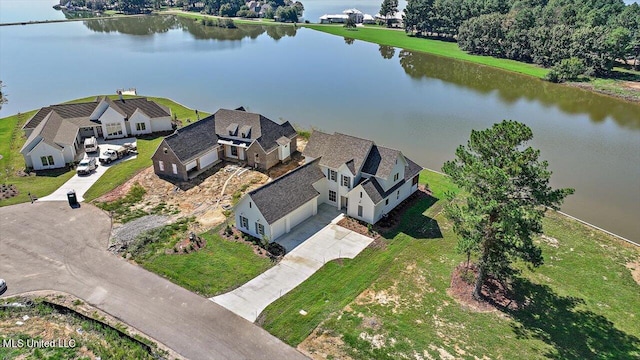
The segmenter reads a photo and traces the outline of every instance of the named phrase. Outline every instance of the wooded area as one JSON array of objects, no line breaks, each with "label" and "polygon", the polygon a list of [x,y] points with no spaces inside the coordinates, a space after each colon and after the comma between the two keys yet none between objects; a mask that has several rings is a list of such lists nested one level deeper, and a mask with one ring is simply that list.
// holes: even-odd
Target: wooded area
[{"label": "wooded area", "polygon": [[622,0],[409,0],[404,14],[405,30],[418,36],[431,36],[456,40],[460,48],[470,53],[517,60],[555,68],[548,77],[553,81],[560,81],[583,74],[594,76],[607,76],[618,61],[629,61],[637,67],[640,53],[640,6],[636,3],[626,6]]}]

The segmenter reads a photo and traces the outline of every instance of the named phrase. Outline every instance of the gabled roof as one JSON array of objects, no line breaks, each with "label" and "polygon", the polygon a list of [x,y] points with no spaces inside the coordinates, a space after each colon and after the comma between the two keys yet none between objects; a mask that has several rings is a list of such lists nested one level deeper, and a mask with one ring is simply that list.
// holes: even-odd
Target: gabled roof
[{"label": "gabled roof", "polygon": [[30,147],[36,139],[40,139],[47,144],[57,149],[62,150],[64,146],[73,144],[76,138],[79,128],[78,126],[71,122],[65,121],[56,111],[50,111],[48,115],[43,118],[33,131],[22,147],[21,152]]},{"label": "gabled roof", "polygon": [[94,101],[93,102],[70,104],[65,104],[53,105],[41,108],[23,127],[23,129],[34,129],[51,111],[55,111],[62,119],[81,118],[88,118],[98,104],[98,102]]},{"label": "gabled roof", "polygon": [[[185,163],[200,155],[213,149],[217,144],[218,138],[215,132],[215,125],[214,116],[212,115],[203,119],[176,130],[172,135],[167,136],[164,140],[173,151],[181,162]],[[160,148],[156,151],[163,151]]]},{"label": "gabled roof", "polygon": [[106,98],[110,104],[113,104],[121,112],[125,114],[127,118],[131,117],[138,109],[151,118],[156,118],[170,116],[171,114],[170,109],[146,98],[122,99],[113,100]]},{"label": "gabled roof", "polygon": [[[216,123],[217,134],[221,137],[225,138],[234,137],[229,135],[229,127],[240,127],[240,129],[245,129],[250,128],[250,135],[249,139],[257,141],[266,152],[270,151],[278,146],[277,140],[284,136],[289,139],[293,138],[296,134],[296,132],[289,122],[278,124],[271,120],[259,114],[247,112],[243,110],[236,110],[220,109],[214,115]],[[240,137],[242,133],[237,133],[235,137]]]},{"label": "gabled roof", "polygon": [[312,185],[320,179],[326,178],[318,165],[320,159],[317,159],[296,169],[249,193],[251,198],[267,222],[271,224],[288,214],[320,194]]},{"label": "gabled roof", "polygon": [[331,135],[316,130],[312,134],[304,151],[303,155],[315,158],[322,158],[321,165],[336,169],[342,165],[353,159],[353,166],[349,167],[354,175],[360,170],[365,162],[370,150],[374,144],[373,141],[338,133]]},{"label": "gabled roof", "polygon": [[404,170],[405,177],[387,191],[384,190],[376,178],[372,176],[369,178],[361,180],[360,184],[371,199],[376,204],[380,202],[396,191],[399,188],[423,170],[423,168],[408,158],[405,157],[407,164]]},{"label": "gabled roof", "polygon": [[397,150],[388,148],[381,146],[374,145],[371,150],[364,165],[363,164],[362,172],[386,179],[390,176],[391,172],[396,165],[396,161],[401,154],[401,152]]}]

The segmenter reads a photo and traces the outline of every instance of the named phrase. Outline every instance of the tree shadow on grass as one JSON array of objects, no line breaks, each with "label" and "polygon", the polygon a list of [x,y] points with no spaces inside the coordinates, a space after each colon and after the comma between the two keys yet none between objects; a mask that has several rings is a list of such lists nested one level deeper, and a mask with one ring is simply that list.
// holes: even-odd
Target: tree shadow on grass
[{"label": "tree shadow on grass", "polygon": [[408,199],[393,210],[389,215],[398,219],[399,224],[391,228],[380,227],[379,231],[385,238],[392,239],[400,233],[403,233],[417,239],[434,239],[444,237],[436,220],[423,214],[437,203],[439,199],[422,191],[416,191],[412,197]]},{"label": "tree shadow on grass", "polygon": [[555,359],[636,359],[640,358],[640,338],[630,335],[616,328],[614,324],[605,317],[582,308],[585,300],[575,297],[567,297],[558,295],[548,286],[533,283],[526,279],[518,278],[513,285],[513,289],[519,303],[524,305],[518,306],[519,310],[503,310],[512,316],[516,322],[513,326],[515,334],[520,338],[528,338],[539,339],[554,348],[543,355]]}]

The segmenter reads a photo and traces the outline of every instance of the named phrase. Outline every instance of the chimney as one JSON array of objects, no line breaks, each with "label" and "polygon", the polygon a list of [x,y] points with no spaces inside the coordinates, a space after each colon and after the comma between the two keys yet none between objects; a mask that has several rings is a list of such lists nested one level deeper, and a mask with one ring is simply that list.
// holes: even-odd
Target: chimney
[{"label": "chimney", "polygon": [[121,101],[123,100],[122,92],[121,90],[117,90],[117,94],[119,98],[120,102]]}]

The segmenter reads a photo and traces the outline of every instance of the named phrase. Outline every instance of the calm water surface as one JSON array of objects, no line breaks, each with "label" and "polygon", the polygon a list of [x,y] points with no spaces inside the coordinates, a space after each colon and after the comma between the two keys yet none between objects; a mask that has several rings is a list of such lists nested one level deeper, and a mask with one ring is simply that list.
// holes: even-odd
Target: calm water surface
[{"label": "calm water surface", "polygon": [[640,226],[637,220],[640,213],[640,105],[629,103],[488,68],[358,41],[352,41],[306,29],[246,26],[236,30],[205,28],[191,21],[165,17],[142,18],[6,27],[0,28],[0,78],[6,83],[10,102],[0,110],[2,116],[93,94],[113,93],[117,88],[136,87],[141,94],[170,97],[191,107],[211,112],[221,107],[236,107],[242,105],[276,120],[285,119],[299,125],[348,133],[372,139],[380,144],[400,149],[422,165],[436,169],[453,156],[456,146],[466,142],[472,129],[481,129],[505,118],[523,121],[533,129],[535,137],[532,145],[538,147],[554,172],[553,186],[575,187],[577,192],[566,201],[564,211],[628,238],[640,241]]}]

